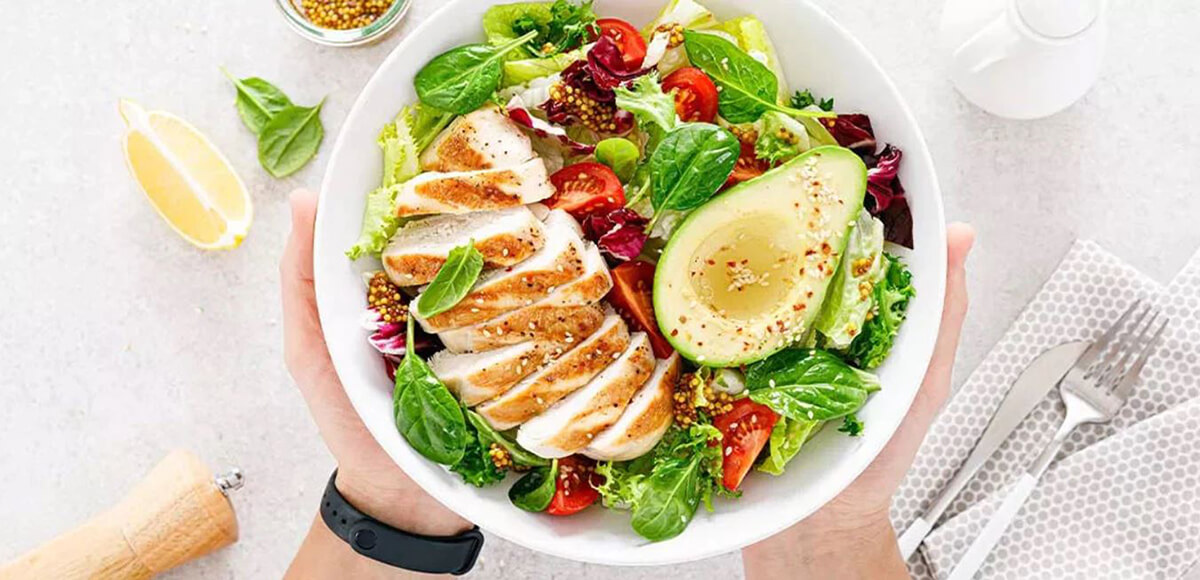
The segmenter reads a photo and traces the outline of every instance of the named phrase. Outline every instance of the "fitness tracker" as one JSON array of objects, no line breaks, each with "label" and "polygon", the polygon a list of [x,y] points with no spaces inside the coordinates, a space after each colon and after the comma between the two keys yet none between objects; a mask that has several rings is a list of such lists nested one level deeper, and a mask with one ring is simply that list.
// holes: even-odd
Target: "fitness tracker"
[{"label": "fitness tracker", "polygon": [[329,481],[322,499],[320,511],[323,521],[335,535],[345,541],[358,553],[366,557],[398,568],[425,573],[463,575],[472,569],[483,546],[484,538],[478,527],[456,536],[436,537],[419,535],[399,530],[382,523],[359,511],[342,496],[335,484],[337,471],[335,470]]}]

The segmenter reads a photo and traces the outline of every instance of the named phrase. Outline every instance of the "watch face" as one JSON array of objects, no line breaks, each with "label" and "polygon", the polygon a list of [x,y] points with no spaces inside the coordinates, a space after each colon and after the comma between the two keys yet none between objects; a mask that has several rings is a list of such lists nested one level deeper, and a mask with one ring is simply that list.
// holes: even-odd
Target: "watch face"
[{"label": "watch face", "polygon": [[320,508],[322,520],[336,536],[347,542],[356,552],[366,557],[399,568],[422,573],[462,575],[473,569],[484,542],[483,536],[477,527],[459,535],[442,537],[423,536],[390,527],[361,512],[346,500],[336,488],[336,470],[328,483]]}]

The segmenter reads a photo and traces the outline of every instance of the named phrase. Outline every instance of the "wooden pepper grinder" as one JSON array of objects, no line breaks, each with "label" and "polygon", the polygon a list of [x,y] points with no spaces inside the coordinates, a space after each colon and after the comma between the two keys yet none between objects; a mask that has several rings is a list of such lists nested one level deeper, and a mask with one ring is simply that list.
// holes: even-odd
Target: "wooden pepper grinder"
[{"label": "wooden pepper grinder", "polygon": [[231,544],[237,540],[238,528],[235,514],[227,494],[243,485],[243,476],[237,469],[216,478],[194,454],[177,449],[166,457],[116,505],[73,530],[0,567],[0,580],[99,578],[104,579],[145,579]]}]

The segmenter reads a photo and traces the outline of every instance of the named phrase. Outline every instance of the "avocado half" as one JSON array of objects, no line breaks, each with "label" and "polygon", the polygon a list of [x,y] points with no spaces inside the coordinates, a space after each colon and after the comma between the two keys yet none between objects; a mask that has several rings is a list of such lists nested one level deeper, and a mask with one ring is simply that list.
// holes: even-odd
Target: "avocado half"
[{"label": "avocado half", "polygon": [[693,212],[671,237],[658,263],[654,283],[654,307],[661,330],[680,355],[706,367],[731,367],[758,361],[806,337],[823,302],[846,245],[849,232],[863,206],[868,170],[856,153],[841,147],[818,147],[759,177],[727,191]]}]

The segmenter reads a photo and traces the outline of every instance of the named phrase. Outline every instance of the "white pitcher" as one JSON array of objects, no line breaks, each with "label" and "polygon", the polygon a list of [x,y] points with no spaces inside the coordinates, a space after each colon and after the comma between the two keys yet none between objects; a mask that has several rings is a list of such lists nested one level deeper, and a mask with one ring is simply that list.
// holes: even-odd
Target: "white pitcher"
[{"label": "white pitcher", "polygon": [[1085,94],[1099,77],[1107,33],[1104,0],[949,0],[944,9],[941,26],[942,48],[949,56],[951,77],[958,90],[969,100],[992,114],[1012,119],[1033,119],[1048,116],[1067,108]]}]

